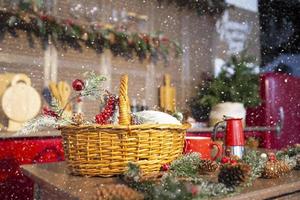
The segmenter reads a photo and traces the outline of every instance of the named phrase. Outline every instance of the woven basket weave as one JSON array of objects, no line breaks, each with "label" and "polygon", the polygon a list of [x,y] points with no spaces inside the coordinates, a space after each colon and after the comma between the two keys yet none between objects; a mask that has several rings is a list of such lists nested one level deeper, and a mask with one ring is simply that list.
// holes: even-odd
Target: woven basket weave
[{"label": "woven basket weave", "polygon": [[67,162],[68,168],[72,174],[76,175],[95,176],[109,176],[121,174],[126,170],[129,161],[138,164],[144,173],[159,171],[161,166],[174,160],[182,153],[184,142],[184,138],[186,130],[189,126],[188,124],[182,125],[143,124],[141,125],[128,125],[130,126],[120,125],[116,126],[110,125],[101,126],[97,125],[93,125],[71,126],[61,127],[61,132],[63,137],[65,156]]}]

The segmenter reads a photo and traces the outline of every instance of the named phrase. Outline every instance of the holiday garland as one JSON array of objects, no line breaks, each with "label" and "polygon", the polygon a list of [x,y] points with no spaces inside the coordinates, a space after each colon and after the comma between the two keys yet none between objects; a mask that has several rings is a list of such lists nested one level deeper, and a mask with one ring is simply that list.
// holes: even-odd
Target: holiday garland
[{"label": "holiday garland", "polygon": [[[239,159],[235,157],[224,157],[216,163],[221,167],[217,175],[218,181],[212,179],[213,174],[203,175],[203,161],[198,153],[193,153],[185,155],[172,162],[167,168],[165,164],[162,168],[163,171],[158,174],[148,175],[144,175],[137,165],[129,163],[128,170],[124,175],[124,180],[128,186],[143,194],[145,199],[194,199],[192,200],[232,195],[239,192],[245,187],[252,185],[253,181],[260,177],[263,177],[267,173],[273,176],[265,178],[275,178],[279,176],[284,175],[293,169],[299,169],[300,144],[294,146],[278,152],[276,154],[272,153],[266,154],[255,150],[247,149],[242,159]],[[298,161],[298,165],[286,167],[290,165],[286,161],[287,157],[295,163]]]},{"label": "holiday garland", "polygon": [[89,26],[88,27],[77,24],[69,19],[64,20],[56,19],[55,17],[34,11],[33,6],[29,3],[20,2],[18,13],[7,9],[0,9],[0,29],[2,33],[7,32],[17,38],[17,34],[16,30],[26,31],[29,41],[33,43],[33,39],[32,34],[40,38],[44,47],[48,44],[49,40],[58,48],[60,47],[64,49],[70,47],[81,51],[83,45],[94,50],[98,53],[102,53],[104,49],[109,49],[115,55],[119,55],[127,58],[131,58],[136,54],[141,60],[149,58],[155,61],[160,58],[163,58],[167,62],[170,51],[175,49],[175,56],[178,56],[182,51],[178,43],[165,37],[159,32],[150,35],[148,34],[133,33],[131,34],[113,29],[107,25],[107,27],[99,25]]}]

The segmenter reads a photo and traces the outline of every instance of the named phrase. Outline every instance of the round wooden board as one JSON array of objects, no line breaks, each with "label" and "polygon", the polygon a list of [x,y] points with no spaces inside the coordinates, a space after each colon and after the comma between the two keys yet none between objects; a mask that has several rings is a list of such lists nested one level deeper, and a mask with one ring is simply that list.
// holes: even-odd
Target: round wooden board
[{"label": "round wooden board", "polygon": [[7,89],[4,93],[2,99],[2,109],[9,119],[14,120],[20,122],[25,122],[35,117],[39,112],[41,105],[41,100],[39,95],[37,91],[33,88],[23,83],[19,83],[17,84],[12,86]]}]

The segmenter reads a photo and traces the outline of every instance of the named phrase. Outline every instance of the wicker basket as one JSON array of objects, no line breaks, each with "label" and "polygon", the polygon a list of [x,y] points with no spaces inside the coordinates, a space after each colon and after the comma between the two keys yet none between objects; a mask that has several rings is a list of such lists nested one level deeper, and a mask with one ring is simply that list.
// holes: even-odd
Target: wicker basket
[{"label": "wicker basket", "polygon": [[159,171],[162,164],[168,163],[172,161],[182,154],[186,129],[189,128],[189,124],[181,125],[143,124],[141,125],[128,125],[130,126],[120,125],[117,126],[109,125],[102,126],[94,125],[70,126],[62,127],[61,131],[64,143],[65,157],[67,162],[68,168],[72,174],[76,175],[97,176],[109,176],[121,174],[126,170],[129,161],[138,164],[144,173]]}]

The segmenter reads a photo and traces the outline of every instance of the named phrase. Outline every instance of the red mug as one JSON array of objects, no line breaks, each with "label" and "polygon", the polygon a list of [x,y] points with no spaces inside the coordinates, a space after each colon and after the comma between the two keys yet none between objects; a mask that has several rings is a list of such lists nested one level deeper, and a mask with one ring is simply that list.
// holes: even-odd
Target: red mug
[{"label": "red mug", "polygon": [[[201,158],[204,159],[209,159],[214,160],[222,154],[221,149],[222,149],[221,145],[217,143],[212,141],[211,137],[193,136],[186,136],[185,138],[185,142],[184,153],[186,153],[197,152],[201,154]],[[218,152],[216,154],[213,158],[211,155],[212,151],[214,146],[217,147]]]}]

